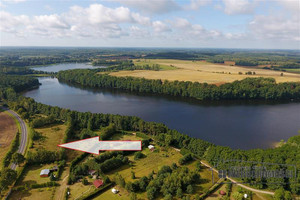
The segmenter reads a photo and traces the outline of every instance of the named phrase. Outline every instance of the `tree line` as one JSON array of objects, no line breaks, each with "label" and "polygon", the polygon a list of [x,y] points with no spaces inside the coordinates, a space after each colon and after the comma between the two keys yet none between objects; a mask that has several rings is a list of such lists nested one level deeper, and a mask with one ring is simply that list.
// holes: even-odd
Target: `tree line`
[{"label": "tree line", "polygon": [[[257,161],[273,163],[292,164],[296,164],[298,174],[300,167],[298,162],[300,159],[300,136],[291,137],[286,143],[279,147],[272,149],[234,150],[228,147],[218,146],[205,141],[187,136],[169,128],[163,124],[152,122],[147,122],[137,117],[131,116],[126,116],[107,114],[71,111],[72,110],[47,105],[35,102],[33,99],[16,95],[13,99],[11,96],[2,96],[1,99],[7,102],[11,109],[18,111],[21,115],[26,117],[30,123],[34,120],[33,116],[37,114],[52,116],[56,119],[68,122],[71,128],[66,134],[66,139],[77,138],[79,133],[75,131],[85,129],[94,130],[102,127],[115,126],[115,130],[142,132],[157,140],[162,145],[171,146],[182,149],[186,149],[199,158],[206,159],[209,163],[214,164],[216,160],[227,159],[234,159],[248,161]],[[258,188],[264,188],[277,189],[282,187],[287,190],[291,190],[294,194],[300,194],[300,176],[293,178],[286,178],[278,179],[281,185],[272,184],[272,179],[268,180],[258,180],[252,179],[248,181]],[[58,154],[41,150],[41,152],[32,152],[29,156],[30,163],[35,163],[46,162],[50,157],[52,161],[60,159],[63,154]],[[107,128],[108,136],[111,128]],[[271,85],[276,84],[271,81]],[[267,83],[271,80],[267,79]],[[89,81],[89,79],[84,80]],[[265,79],[260,80],[265,81]]]},{"label": "tree line", "polygon": [[125,77],[117,77],[104,74],[99,74],[95,73],[95,70],[80,70],[75,70],[61,71],[57,74],[57,78],[61,81],[78,84],[83,86],[103,88],[114,88],[140,92],[150,93],[165,94],[174,96],[189,97],[201,100],[221,100],[244,99],[264,99],[269,100],[292,99],[300,99],[300,82],[294,82],[276,83],[273,78],[246,78],[240,81],[235,81],[231,83],[227,83],[217,86],[213,84],[185,81],[173,81],[151,80],[143,78]]}]

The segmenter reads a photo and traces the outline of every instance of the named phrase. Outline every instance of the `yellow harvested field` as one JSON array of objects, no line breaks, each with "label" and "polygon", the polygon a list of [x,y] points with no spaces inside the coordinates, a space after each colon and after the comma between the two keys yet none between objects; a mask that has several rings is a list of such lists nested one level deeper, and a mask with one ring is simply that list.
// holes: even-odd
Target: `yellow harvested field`
[{"label": "yellow harvested field", "polygon": [[[109,75],[123,77],[128,76],[137,77],[141,77],[149,79],[158,79],[174,81],[176,80],[183,81],[188,81],[205,83],[217,83],[232,82],[236,80],[241,80],[247,77],[271,77],[276,79],[276,82],[296,82],[300,81],[300,74],[284,72],[270,70],[253,67],[249,67],[233,66],[222,64],[215,64],[209,63],[202,61],[191,61],[160,59],[148,59],[142,62],[147,63],[165,65],[171,66],[172,65],[178,69],[170,70],[155,71],[145,70],[123,71],[109,73],[111,74]],[[250,72],[248,71],[255,72],[255,75],[246,75],[245,72]],[[239,74],[241,71],[242,75]],[[283,73],[283,76],[280,74]]]},{"label": "yellow harvested field", "polygon": [[0,111],[0,161],[2,164],[2,160],[5,156],[10,147],[11,143],[16,135],[18,129],[14,119],[8,114],[4,112]]}]

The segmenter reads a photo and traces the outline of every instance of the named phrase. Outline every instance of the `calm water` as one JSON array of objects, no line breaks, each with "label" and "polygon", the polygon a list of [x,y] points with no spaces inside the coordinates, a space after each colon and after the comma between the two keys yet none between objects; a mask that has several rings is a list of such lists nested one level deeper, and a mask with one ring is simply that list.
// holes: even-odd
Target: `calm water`
[{"label": "calm water", "polygon": [[87,63],[61,63],[63,64],[58,64],[43,66],[30,68],[38,71],[53,72],[57,72],[61,70],[78,69],[82,69],[99,68],[105,68],[105,66],[93,66]]},{"label": "calm water", "polygon": [[63,83],[61,83],[55,78],[39,78],[39,82],[43,84],[37,89],[24,93],[25,96],[34,98],[36,101],[55,106],[57,106],[79,111],[85,111],[138,116],[147,121],[152,121],[165,123],[166,125],[183,133],[212,142],[216,144],[245,149],[254,148],[262,148],[271,147],[276,142],[290,137],[297,134],[300,129],[300,103],[270,104],[238,102],[230,103],[202,103],[198,101],[179,98],[151,95],[145,95],[129,93],[122,91],[116,91],[101,89],[84,89]]}]

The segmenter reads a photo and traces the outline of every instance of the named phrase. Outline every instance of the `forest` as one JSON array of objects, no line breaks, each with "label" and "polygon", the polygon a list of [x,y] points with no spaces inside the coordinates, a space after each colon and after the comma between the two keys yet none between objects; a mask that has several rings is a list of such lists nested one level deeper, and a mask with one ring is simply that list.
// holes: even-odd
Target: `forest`
[{"label": "forest", "polygon": [[221,100],[244,99],[286,100],[291,99],[300,99],[300,82],[294,82],[276,83],[274,79],[270,78],[247,78],[243,80],[230,83],[226,83],[219,86],[212,84],[194,82],[174,81],[150,80],[142,78],[124,77],[116,77],[103,74],[96,74],[97,70],[70,70],[66,71],[61,71],[57,74],[57,78],[61,81],[79,84],[83,86],[103,88],[114,88],[147,93],[165,94],[175,96],[188,97],[203,100]]},{"label": "forest", "polygon": [[[137,117],[131,116],[126,116],[107,114],[95,114],[88,112],[84,113],[47,105],[35,102],[33,99],[20,96],[9,100],[10,96],[2,96],[1,99],[7,101],[10,108],[17,111],[24,118],[28,119],[30,123],[34,119],[30,116],[37,114],[41,114],[49,116],[58,120],[66,121],[72,127],[66,136],[67,140],[80,138],[82,134],[78,134],[71,130],[80,130],[85,129],[94,130],[100,127],[111,127],[106,129],[108,136],[113,128],[118,131],[137,131],[145,133],[159,141],[162,145],[171,146],[189,151],[195,156],[206,160],[213,165],[216,160],[227,159],[252,160],[275,163],[297,164],[297,168],[299,171],[299,163],[300,147],[300,136],[291,137],[286,143],[279,147],[272,149],[234,150],[228,147],[218,146],[202,140],[190,137],[170,129],[163,124],[152,122],[147,122]],[[271,183],[272,180],[262,180],[260,183],[255,180],[249,180],[254,187],[261,188],[277,189],[283,187],[295,194],[300,194],[300,189],[299,185],[300,177],[287,179],[287,178],[280,179],[282,185],[276,185]],[[55,159],[59,158],[62,154],[54,154],[46,151],[40,152],[40,159],[45,158],[45,161],[36,159],[38,152],[29,156],[32,163],[39,162],[48,162],[47,157]],[[120,163],[116,166],[120,166],[123,162],[127,162],[120,156],[119,158],[108,162]],[[187,155],[182,158],[182,163],[187,162],[192,156]],[[184,186],[182,189],[187,190]],[[105,170],[104,165],[102,170]],[[155,193],[153,188],[154,196]]]},{"label": "forest", "polygon": [[116,65],[125,60],[144,58],[159,59],[199,60],[205,60],[214,63],[223,63],[226,61],[233,61],[235,65],[256,67],[256,66],[261,65],[268,69],[279,70],[283,71],[286,69],[300,69],[300,55],[299,51],[293,50],[255,50],[249,49],[245,50],[237,49],[167,49],[154,48],[150,49],[140,48],[48,48],[44,47],[28,48],[23,48],[1,47],[0,56],[0,69],[3,67],[24,67],[71,62],[90,62],[94,65],[100,65],[109,66]]},{"label": "forest", "polygon": [[[0,83],[0,101],[8,105],[10,109],[14,110],[33,127],[39,127],[59,122],[63,122],[68,125],[63,141],[66,142],[95,136],[95,130],[102,130],[101,139],[106,139],[111,137],[114,132],[121,134],[126,131],[141,132],[154,139],[163,147],[175,147],[185,153],[179,161],[181,166],[164,166],[155,177],[150,174],[136,181],[124,183],[122,177],[117,173],[113,181],[120,185],[124,184],[125,189],[132,192],[147,192],[148,199],[153,199],[162,193],[166,197],[181,197],[183,193],[193,193],[193,188],[199,178],[194,172],[184,167],[185,163],[189,162],[195,158],[205,160],[212,165],[221,160],[232,160],[255,161],[270,163],[295,164],[299,175],[300,167],[299,163],[300,157],[300,135],[290,138],[280,146],[276,148],[244,150],[215,145],[206,141],[190,137],[170,128],[163,124],[154,122],[147,122],[138,117],[99,113],[79,112],[54,106],[46,105],[20,95],[20,92],[39,86],[38,79],[28,76],[23,76],[19,74],[26,74],[39,73],[24,66],[30,65],[37,65],[42,63],[71,62],[85,60],[91,61],[90,57],[100,59],[99,64],[103,61],[98,57],[99,50],[89,50],[84,54],[81,50],[73,49],[72,53],[67,54],[64,50],[51,50],[41,51],[41,58],[29,58],[32,54],[20,51],[16,58],[7,56],[11,50],[1,52]],[[247,78],[243,80],[224,84],[218,86],[211,84],[193,82],[175,81],[149,80],[141,78],[123,77],[113,77],[101,72],[132,69],[132,61],[123,61],[117,65],[113,65],[106,69],[60,71],[56,76],[60,81],[78,84],[88,87],[113,88],[146,93],[152,93],[193,98],[200,100],[225,100],[240,99],[287,100],[300,98],[300,82],[277,83],[271,78]],[[99,171],[107,172],[129,163],[126,153],[114,152],[95,157],[87,163],[80,163],[87,155],[83,154],[72,161],[70,170],[69,185],[86,175],[86,169],[97,166]],[[276,190],[276,195],[285,196],[282,188],[295,194],[300,194],[300,175],[296,177],[275,179],[279,184],[273,184],[274,179],[249,179],[242,180],[250,183],[254,188]],[[47,163],[66,159],[65,151],[51,151],[42,149],[28,153],[27,158],[28,165]],[[216,51],[206,50],[205,52],[197,51],[190,53],[197,59],[212,58],[211,62],[223,62],[228,59],[227,54],[235,54],[228,50],[222,55]],[[263,63],[280,63],[285,61],[285,52],[277,52],[274,61],[262,59],[253,64],[251,59],[242,58],[249,52],[244,52],[234,56],[241,60],[242,64],[254,66]],[[15,180],[17,173],[5,167],[0,173],[0,189],[5,188],[10,184],[9,180]],[[281,65],[290,68],[298,67],[299,61],[294,52],[290,52],[289,59],[293,61],[289,64]],[[158,66],[148,66],[134,66],[138,69],[158,70]],[[30,137],[35,141],[39,137],[39,133],[32,130]],[[121,49],[119,53],[113,52],[121,56],[125,55],[126,51]],[[134,159],[140,159],[143,155],[135,154]],[[275,168],[285,169],[289,167],[282,165]],[[150,143],[143,139],[143,147]],[[155,55],[160,50],[153,50],[151,54]],[[58,58],[51,57],[54,51]],[[106,184],[111,181],[108,179],[104,179]],[[64,161],[59,166],[65,166]],[[259,57],[258,53],[253,55]],[[142,56],[136,53],[137,57]]]}]

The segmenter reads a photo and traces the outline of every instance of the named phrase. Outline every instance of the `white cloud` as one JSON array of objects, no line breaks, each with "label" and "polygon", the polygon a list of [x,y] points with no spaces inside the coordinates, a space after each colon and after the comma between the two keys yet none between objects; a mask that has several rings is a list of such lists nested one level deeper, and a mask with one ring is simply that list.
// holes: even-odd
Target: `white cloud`
[{"label": "white cloud", "polygon": [[153,1],[149,0],[116,0],[119,2],[123,5],[138,9],[140,11],[153,14],[162,14],[171,12],[176,11],[181,9],[181,7],[173,0],[157,0]]},{"label": "white cloud", "polygon": [[4,32],[17,33],[20,27],[29,23],[29,17],[25,15],[14,16],[9,13],[4,11],[0,11],[0,22],[1,20],[0,26],[0,30]]},{"label": "white cloud", "polygon": [[210,1],[212,0],[191,0],[190,4],[184,7],[187,9],[196,10],[197,10],[201,7],[206,5],[212,2]]},{"label": "white cloud", "polygon": [[12,3],[19,3],[27,1],[28,0],[3,0],[1,1]]},{"label": "white cloud", "polygon": [[179,28],[187,28],[191,26],[191,23],[187,20],[183,18],[177,18],[173,24],[174,27]]},{"label": "white cloud", "polygon": [[125,36],[129,34],[128,31],[123,30],[122,25],[131,24],[138,24],[144,26],[152,27],[157,31],[167,31],[167,26],[161,22],[151,22],[150,18],[142,16],[138,13],[132,12],[128,8],[121,6],[122,7],[112,8],[106,7],[100,4],[93,4],[85,8],[78,6],[72,6],[68,12],[60,14],[40,15],[31,17],[24,15],[17,15],[15,16],[2,10],[0,17],[1,21],[0,26],[1,31],[13,33],[18,36],[26,34],[33,34],[50,37],[85,37],[108,38],[113,38]]},{"label": "white cloud", "polygon": [[247,0],[222,0],[224,4],[224,11],[225,13],[230,15],[239,14],[249,14],[253,13],[255,6],[255,2],[250,2]]},{"label": "white cloud", "polygon": [[167,32],[171,31],[171,28],[169,27],[164,23],[160,21],[154,21],[152,24],[152,25],[154,29],[154,31],[158,33]]},{"label": "white cloud", "polygon": [[296,12],[297,12],[299,16],[300,10],[300,1],[298,0],[275,0],[275,2],[279,3],[281,5],[285,8],[289,10],[289,11]]},{"label": "white cloud", "polygon": [[250,22],[249,27],[251,32],[254,36],[255,37],[259,39],[270,39],[283,40],[300,41],[300,21],[298,17],[296,16],[289,19],[286,18],[282,16],[269,16],[259,15],[254,17],[254,19]]}]

